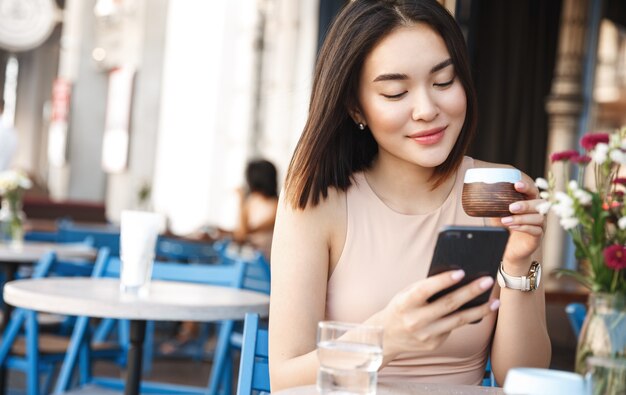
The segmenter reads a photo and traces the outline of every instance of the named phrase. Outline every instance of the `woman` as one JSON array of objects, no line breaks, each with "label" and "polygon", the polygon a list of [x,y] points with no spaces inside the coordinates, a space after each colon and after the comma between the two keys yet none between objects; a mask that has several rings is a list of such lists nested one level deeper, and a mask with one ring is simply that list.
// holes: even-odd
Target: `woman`
[{"label": "woman", "polygon": [[321,319],[360,322],[384,326],[384,357],[378,380],[404,380],[474,384],[480,383],[489,354],[496,379],[501,384],[508,369],[515,366],[549,366],[550,344],[546,329],[544,293],[542,287],[530,292],[493,287],[491,298],[485,305],[457,312],[457,308],[494,285],[490,277],[481,278],[429,304],[428,297],[459,282],[464,272],[449,272],[426,278],[438,230],[445,225],[506,226],[511,232],[501,267],[508,276],[527,276],[532,261],[537,259],[543,231],[543,217],[535,210],[540,201],[537,189],[527,176],[514,187],[528,198],[510,205],[511,215],[501,219],[470,218],[461,210],[460,195],[465,170],[471,167],[499,167],[464,156],[476,127],[476,100],[463,36],[452,16],[435,1],[408,0],[404,1],[354,0],[345,7],[332,25],[318,58],[308,120],[293,157],[279,206],[272,250],[272,296],[270,308],[270,367],[272,390],[314,383],[318,366],[315,350],[316,325]]},{"label": "woman", "polygon": [[245,175],[247,188],[239,190],[240,204],[238,227],[233,233],[233,239],[240,244],[249,244],[264,253],[265,257],[269,260],[270,251],[278,201],[277,172],[275,166],[267,160],[255,160],[248,163]]}]

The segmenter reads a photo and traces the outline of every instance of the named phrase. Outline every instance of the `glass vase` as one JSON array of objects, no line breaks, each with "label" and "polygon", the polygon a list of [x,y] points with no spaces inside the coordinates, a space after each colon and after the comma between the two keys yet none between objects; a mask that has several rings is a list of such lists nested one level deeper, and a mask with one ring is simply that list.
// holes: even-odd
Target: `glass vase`
[{"label": "glass vase", "polygon": [[[591,293],[589,297],[589,306],[580,335],[576,355],[576,372],[585,375],[589,369],[588,358],[596,359],[613,360],[620,364],[626,360],[626,294]],[[604,394],[624,394],[626,390],[626,382],[622,382],[623,374],[619,372],[613,372],[609,369],[602,372],[600,379],[605,380],[607,385],[603,388],[613,388]]]},{"label": "glass vase", "polygon": [[0,241],[5,242],[15,247],[19,247],[23,245],[24,237],[24,224],[26,217],[22,209],[22,204],[21,199],[10,199],[6,197],[2,199],[2,204],[0,207]]}]

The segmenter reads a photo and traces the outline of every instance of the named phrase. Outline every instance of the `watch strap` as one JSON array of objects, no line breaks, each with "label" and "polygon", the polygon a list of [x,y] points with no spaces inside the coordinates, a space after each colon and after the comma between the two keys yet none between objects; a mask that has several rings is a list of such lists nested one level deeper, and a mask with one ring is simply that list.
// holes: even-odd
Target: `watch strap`
[{"label": "watch strap", "polygon": [[523,291],[530,291],[531,287],[530,280],[528,276],[512,276],[506,273],[503,268],[502,262],[498,270],[497,276],[497,280],[500,287]]}]

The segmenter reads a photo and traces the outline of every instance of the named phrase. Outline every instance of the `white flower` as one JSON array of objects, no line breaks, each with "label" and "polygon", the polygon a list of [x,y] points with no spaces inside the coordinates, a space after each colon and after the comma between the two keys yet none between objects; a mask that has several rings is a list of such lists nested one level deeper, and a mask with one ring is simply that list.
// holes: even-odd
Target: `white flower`
[{"label": "white flower", "polygon": [[563,218],[569,218],[574,216],[575,212],[575,211],[572,205],[561,203],[563,202],[558,202],[554,204],[553,203],[552,209],[553,211],[558,217]]},{"label": "white flower", "polygon": [[595,162],[600,165],[604,163],[606,161],[609,149],[609,146],[605,143],[598,143],[595,147],[593,151],[590,152],[590,156],[594,162]]},{"label": "white flower", "polygon": [[0,172],[0,194],[4,194],[7,192],[11,192],[16,190],[19,188],[25,189],[29,189],[32,185],[30,180],[23,172],[19,171],[11,170]]},{"label": "white flower", "polygon": [[609,139],[609,143],[611,148],[617,148],[621,146],[621,138],[619,133],[611,133]]},{"label": "white flower", "polygon": [[579,189],[575,191],[574,190],[574,195],[581,205],[585,206],[591,203],[592,199],[592,195],[584,190],[583,189]]},{"label": "white flower", "polygon": [[557,191],[555,194],[555,198],[558,203],[567,206],[573,206],[574,201],[573,200],[570,196],[565,193],[561,191]]},{"label": "white flower", "polygon": [[544,202],[538,204],[536,208],[538,213],[542,215],[546,215],[550,209],[552,205],[552,203],[548,201],[544,201]]},{"label": "white flower", "polygon": [[579,189],[578,182],[575,180],[571,180],[568,184],[570,190],[575,191]]},{"label": "white flower", "polygon": [[626,154],[622,151],[619,149],[615,149],[610,151],[609,156],[613,162],[618,163],[621,165],[626,165]]},{"label": "white flower", "polygon": [[549,189],[549,185],[547,180],[543,178],[539,177],[535,180],[535,185],[540,189],[545,190]]},{"label": "white flower", "polygon": [[618,227],[623,230],[626,229],[626,217],[623,217],[618,220]]},{"label": "white flower", "polygon": [[561,218],[560,223],[562,227],[566,230],[567,230],[571,229],[575,227],[579,224],[579,220],[577,218],[573,217],[568,217],[570,218]]},{"label": "white flower", "polygon": [[545,199],[549,199],[550,197],[550,193],[547,191],[541,191],[539,195],[541,197],[539,198]]}]

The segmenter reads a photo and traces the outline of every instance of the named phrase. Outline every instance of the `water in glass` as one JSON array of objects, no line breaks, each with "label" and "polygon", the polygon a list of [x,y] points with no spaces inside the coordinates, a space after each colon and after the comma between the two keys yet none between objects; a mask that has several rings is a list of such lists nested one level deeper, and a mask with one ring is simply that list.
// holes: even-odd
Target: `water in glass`
[{"label": "water in glass", "polygon": [[[334,336],[338,334],[344,334],[341,330],[329,336],[323,336],[319,339],[317,352],[320,365],[317,382],[318,391],[322,394],[376,394],[377,371],[382,362],[382,352],[381,335],[375,331],[366,335],[359,333],[359,328],[355,327],[352,334],[356,334],[354,338]],[[329,330],[319,328],[322,333]]]}]

